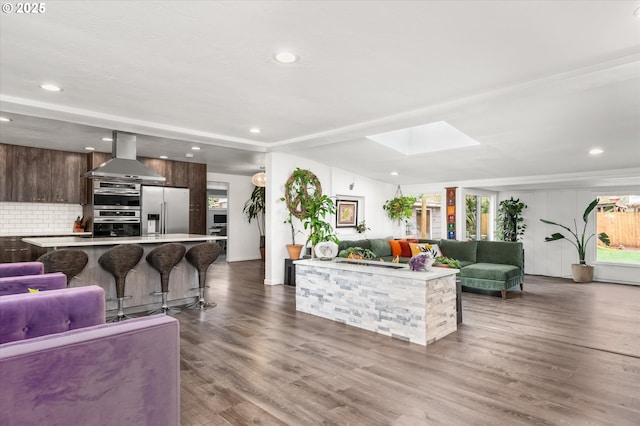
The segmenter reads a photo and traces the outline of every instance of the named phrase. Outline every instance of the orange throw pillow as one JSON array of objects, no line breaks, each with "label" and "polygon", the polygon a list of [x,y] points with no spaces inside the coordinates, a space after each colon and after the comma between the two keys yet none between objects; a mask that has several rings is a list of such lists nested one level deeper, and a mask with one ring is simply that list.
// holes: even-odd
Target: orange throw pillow
[{"label": "orange throw pillow", "polygon": [[401,255],[401,251],[400,242],[396,240],[389,240],[390,248],[391,246],[392,256],[399,256]]}]

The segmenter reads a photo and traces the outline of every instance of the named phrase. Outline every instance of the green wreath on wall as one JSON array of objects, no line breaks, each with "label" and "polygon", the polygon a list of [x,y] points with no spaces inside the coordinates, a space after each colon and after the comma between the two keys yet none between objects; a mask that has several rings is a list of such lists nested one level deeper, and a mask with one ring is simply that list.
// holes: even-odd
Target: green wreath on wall
[{"label": "green wreath on wall", "polygon": [[300,219],[308,214],[307,207],[313,198],[322,196],[322,189],[320,181],[314,173],[309,170],[297,168],[285,183],[285,202],[292,215]]}]

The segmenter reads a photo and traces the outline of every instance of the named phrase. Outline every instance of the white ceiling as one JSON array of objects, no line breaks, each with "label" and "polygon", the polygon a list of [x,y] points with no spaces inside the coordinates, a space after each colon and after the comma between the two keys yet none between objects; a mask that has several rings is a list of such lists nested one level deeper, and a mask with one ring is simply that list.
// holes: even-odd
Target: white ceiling
[{"label": "white ceiling", "polygon": [[[148,156],[167,155],[181,161],[194,143],[204,147],[192,160],[207,162],[210,171],[250,175],[262,165],[264,152],[278,149],[383,181],[406,184],[436,182],[505,179],[521,182],[523,177],[568,174],[615,178],[618,170],[628,183],[640,178],[640,136],[640,20],[633,14],[640,1],[452,1],[448,2],[362,1],[156,1],[134,2],[94,1],[49,1],[42,15],[0,14],[0,110],[15,121],[0,124],[1,142],[79,151],[89,144],[107,152],[111,146],[98,140],[115,129],[139,133],[138,154]],[[444,120],[478,142],[479,146],[407,156],[365,138],[369,135]],[[287,65],[273,61],[274,52],[286,48],[299,55],[299,62]],[[53,81],[65,89],[58,93],[43,92],[38,85]],[[594,146],[606,151],[596,158],[586,154]],[[258,136],[248,132],[255,125],[263,130]]]}]

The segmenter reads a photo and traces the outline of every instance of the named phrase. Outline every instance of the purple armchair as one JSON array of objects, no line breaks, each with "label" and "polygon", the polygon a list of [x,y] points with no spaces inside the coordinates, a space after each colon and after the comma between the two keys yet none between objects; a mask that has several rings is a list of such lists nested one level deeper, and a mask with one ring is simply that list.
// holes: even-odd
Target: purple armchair
[{"label": "purple armchair", "polygon": [[48,290],[53,290],[67,288],[66,276],[62,273],[58,272],[59,273],[54,273],[35,275],[29,275],[11,276],[0,278],[0,296],[12,295],[22,293],[29,293],[28,288],[37,289],[41,291]]},{"label": "purple armchair", "polygon": [[105,316],[104,293],[100,287],[89,286],[27,294],[0,297],[0,334],[6,343],[0,344],[0,374],[2,385],[0,396],[0,424],[9,426],[50,424],[79,425],[99,424],[138,425],[179,425],[180,387],[179,322],[173,318],[162,315],[139,318],[117,323],[104,324]]},{"label": "purple armchair", "polygon": [[0,263],[0,278],[5,277],[31,275],[44,274],[44,267],[43,263],[39,262],[15,262],[13,263]]}]

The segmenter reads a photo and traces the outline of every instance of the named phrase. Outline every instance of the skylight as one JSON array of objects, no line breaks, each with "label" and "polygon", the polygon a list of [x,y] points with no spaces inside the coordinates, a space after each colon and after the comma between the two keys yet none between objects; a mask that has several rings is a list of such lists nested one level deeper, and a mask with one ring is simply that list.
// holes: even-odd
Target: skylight
[{"label": "skylight", "polygon": [[478,145],[479,143],[445,121],[441,121],[422,125],[388,132],[369,136],[367,138],[397,151],[405,155],[413,155]]}]

